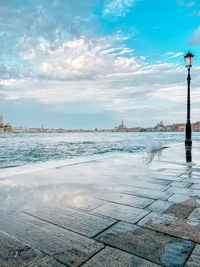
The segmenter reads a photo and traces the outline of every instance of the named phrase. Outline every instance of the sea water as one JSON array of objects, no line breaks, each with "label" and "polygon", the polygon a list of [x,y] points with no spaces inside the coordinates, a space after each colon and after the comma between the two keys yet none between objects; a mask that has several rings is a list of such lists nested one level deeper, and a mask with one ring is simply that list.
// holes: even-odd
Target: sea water
[{"label": "sea water", "polygon": [[[105,132],[103,133],[95,132],[89,133],[43,133],[29,134],[25,133],[21,134],[4,133],[0,134],[0,177],[2,177],[29,170],[34,170],[34,169],[59,166],[63,164],[63,162],[70,162],[74,159],[86,160],[92,157],[97,157],[117,152],[135,153],[157,149],[173,143],[184,142],[186,134],[170,132],[146,133]],[[200,132],[193,133],[193,140],[200,140],[200,133]]]}]

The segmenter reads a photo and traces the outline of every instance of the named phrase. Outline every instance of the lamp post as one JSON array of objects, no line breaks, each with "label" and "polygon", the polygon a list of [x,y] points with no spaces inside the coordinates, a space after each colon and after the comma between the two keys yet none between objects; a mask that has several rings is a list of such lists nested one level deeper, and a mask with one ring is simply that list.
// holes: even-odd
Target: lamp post
[{"label": "lamp post", "polygon": [[186,134],[185,144],[186,146],[190,146],[192,145],[191,130],[190,113],[190,83],[191,79],[190,72],[190,68],[192,67],[193,59],[194,55],[192,55],[189,51],[185,57],[184,57],[187,70],[188,69],[187,86],[188,84],[187,93],[187,114],[186,131],[185,130]]}]

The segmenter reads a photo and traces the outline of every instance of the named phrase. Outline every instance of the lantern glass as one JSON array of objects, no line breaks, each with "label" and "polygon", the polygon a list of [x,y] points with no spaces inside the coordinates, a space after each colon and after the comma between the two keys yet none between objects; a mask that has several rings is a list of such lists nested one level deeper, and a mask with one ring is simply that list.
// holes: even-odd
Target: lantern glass
[{"label": "lantern glass", "polygon": [[193,59],[194,55],[192,55],[189,51],[186,56],[183,58],[185,58],[185,62],[186,68],[190,69],[191,68],[193,63]]}]

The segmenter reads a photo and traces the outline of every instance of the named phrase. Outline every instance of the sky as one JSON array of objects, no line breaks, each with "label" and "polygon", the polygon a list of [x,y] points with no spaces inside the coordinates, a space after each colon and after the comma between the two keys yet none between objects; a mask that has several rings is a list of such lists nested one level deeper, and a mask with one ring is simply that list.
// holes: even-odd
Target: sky
[{"label": "sky", "polygon": [[196,0],[91,0],[0,0],[0,114],[3,114],[5,122],[9,122],[14,126],[41,127],[55,128],[76,129],[113,128],[121,123],[122,118],[127,127],[152,127],[162,120],[165,125],[180,122],[186,122],[187,72],[184,61],[184,56],[189,50],[195,55],[191,75],[191,122],[200,121],[200,3]]}]

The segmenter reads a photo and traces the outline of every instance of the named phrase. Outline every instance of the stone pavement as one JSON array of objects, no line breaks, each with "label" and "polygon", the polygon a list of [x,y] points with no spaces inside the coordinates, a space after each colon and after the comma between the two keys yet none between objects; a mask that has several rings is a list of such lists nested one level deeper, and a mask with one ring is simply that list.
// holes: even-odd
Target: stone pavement
[{"label": "stone pavement", "polygon": [[200,142],[194,142],[192,150],[193,161],[188,163],[189,155],[187,150],[187,161],[184,144],[177,144],[163,150],[135,155],[129,154],[112,154],[89,160],[57,168],[42,170],[0,179],[0,266],[70,266],[99,267],[136,266],[145,267],[172,266],[200,267]]}]

